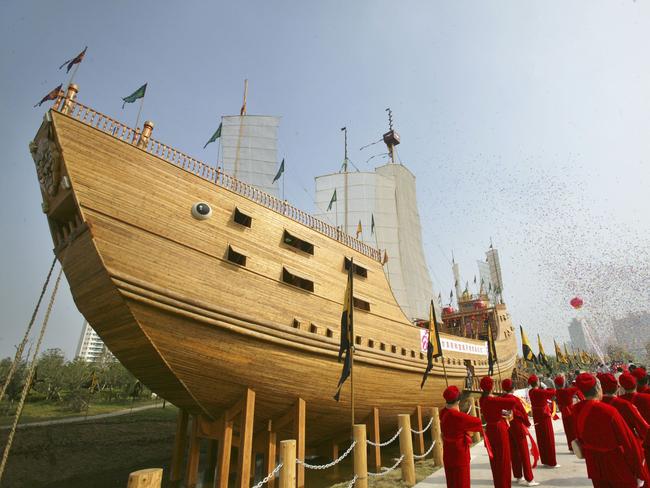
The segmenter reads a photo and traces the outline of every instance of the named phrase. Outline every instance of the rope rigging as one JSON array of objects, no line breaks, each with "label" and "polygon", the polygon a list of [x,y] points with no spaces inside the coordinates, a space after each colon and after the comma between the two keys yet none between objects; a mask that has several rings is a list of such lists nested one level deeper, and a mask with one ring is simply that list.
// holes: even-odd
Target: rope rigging
[{"label": "rope rigging", "polygon": [[31,357],[27,374],[15,415],[13,424],[6,443],[0,463],[0,480],[1,482],[6,466],[8,457],[11,449],[18,423],[20,419],[27,395],[30,389],[37,363],[38,355],[54,303],[59,286],[63,269],[61,265],[55,283],[45,315],[34,351]]}]

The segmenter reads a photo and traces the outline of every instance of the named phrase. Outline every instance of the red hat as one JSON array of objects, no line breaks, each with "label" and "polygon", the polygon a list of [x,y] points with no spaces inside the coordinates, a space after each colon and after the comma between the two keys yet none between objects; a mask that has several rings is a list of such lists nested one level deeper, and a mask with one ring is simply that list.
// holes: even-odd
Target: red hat
[{"label": "red hat", "polygon": [[480,382],[480,386],[481,390],[486,391],[491,391],[493,388],[493,379],[489,376],[487,376],[482,378]]},{"label": "red hat", "polygon": [[596,378],[592,375],[588,373],[581,373],[575,378],[575,383],[578,388],[582,393],[586,393],[590,391],[596,384]]},{"label": "red hat", "polygon": [[614,375],[610,373],[602,373],[598,375],[599,382],[601,382],[602,388],[605,393],[614,393],[618,386],[618,382]]},{"label": "red hat", "polygon": [[533,374],[528,378],[528,384],[532,386],[534,384],[538,383],[539,380],[538,379],[537,375]]},{"label": "red hat", "polygon": [[505,391],[511,391],[513,388],[513,383],[511,379],[509,378],[507,378],[502,381],[502,389]]},{"label": "red hat", "polygon": [[635,377],[631,374],[626,372],[626,373],[621,374],[619,378],[619,382],[622,388],[626,390],[633,390],[636,388],[636,384],[637,382]]},{"label": "red hat", "polygon": [[631,375],[635,377],[637,381],[644,378],[647,374],[646,370],[644,368],[638,367],[631,372]]},{"label": "red hat", "polygon": [[459,399],[460,393],[459,389],[455,386],[453,385],[446,388],[443,393],[443,396],[447,404],[448,403],[453,403]]},{"label": "red hat", "polygon": [[563,387],[565,383],[565,378],[562,376],[559,375],[555,377],[554,381],[555,385],[559,387]]}]

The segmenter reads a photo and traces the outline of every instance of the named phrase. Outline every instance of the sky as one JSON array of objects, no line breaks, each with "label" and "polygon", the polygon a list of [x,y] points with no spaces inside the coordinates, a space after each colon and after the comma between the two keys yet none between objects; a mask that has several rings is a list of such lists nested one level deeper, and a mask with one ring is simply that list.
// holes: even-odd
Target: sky
[{"label": "sky", "polygon": [[[51,239],[28,146],[47,108],[31,108],[47,92],[69,78],[58,66],[88,45],[87,54],[75,77],[81,102],[132,126],[136,120],[137,104],[121,109],[121,98],[148,82],[142,117],[155,121],[154,137],[205,161],[215,162],[217,145],[202,148],[223,115],[239,113],[244,78],[249,79],[248,114],[280,115],[279,158],[286,158],[286,198],[299,207],[313,212],[314,176],[338,171],[343,157],[342,125],[348,127],[351,160],[363,171],[384,163],[379,145],[360,151],[387,130],[386,107],[391,107],[402,141],[398,157],[415,175],[425,251],[435,290],[447,297],[453,285],[450,262],[452,249],[465,280],[472,281],[491,239],[501,254],[505,299],[516,325],[524,325],[530,337],[540,333],[548,353],[554,339],[568,341],[567,323],[578,314],[567,303],[576,294],[586,301],[580,314],[604,343],[611,334],[609,319],[650,308],[650,219],[647,214],[650,182],[650,3],[641,1],[417,1],[395,2],[373,0],[312,2],[297,1],[179,2],[59,2],[56,8],[43,8],[42,1],[5,1],[0,22],[0,91],[4,102],[0,118],[0,139],[4,153],[0,183],[0,267],[0,358],[12,354],[26,327],[53,256]],[[45,337],[45,348],[57,347],[73,357],[83,322],[64,282]]]}]

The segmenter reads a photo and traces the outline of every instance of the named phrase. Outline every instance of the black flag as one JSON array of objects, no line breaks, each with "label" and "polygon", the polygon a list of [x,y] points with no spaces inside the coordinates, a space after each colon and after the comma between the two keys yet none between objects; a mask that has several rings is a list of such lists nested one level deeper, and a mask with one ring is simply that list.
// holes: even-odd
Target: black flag
[{"label": "black flag", "polygon": [[421,389],[422,389],[429,373],[433,367],[433,359],[442,356],[442,352],[436,314],[433,302],[431,300],[430,307],[428,330],[429,328],[427,351],[427,366],[424,373],[421,384]]},{"label": "black flag", "polygon": [[339,380],[336,393],[333,398],[338,402],[339,401],[341,388],[345,381],[350,376],[353,350],[353,339],[354,335],[353,328],[353,312],[354,308],[353,297],[353,283],[354,265],[353,260],[351,257],[344,299],[344,304],[341,319],[340,344],[338,358],[339,363],[345,353],[343,369]]},{"label": "black flag", "polygon": [[494,338],[493,336],[491,324],[488,321],[487,328],[487,332],[488,338],[487,336],[488,356],[488,375],[493,375],[493,369],[498,360]]}]

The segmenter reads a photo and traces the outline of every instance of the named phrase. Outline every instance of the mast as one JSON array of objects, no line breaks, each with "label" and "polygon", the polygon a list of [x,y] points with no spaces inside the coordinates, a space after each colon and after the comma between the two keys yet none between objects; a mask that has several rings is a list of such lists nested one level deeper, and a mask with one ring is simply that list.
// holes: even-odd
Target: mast
[{"label": "mast", "polygon": [[389,131],[383,135],[383,140],[387,146],[389,155],[390,163],[395,163],[395,146],[400,144],[400,136],[393,128],[392,110],[389,108],[387,108],[389,123]]},{"label": "mast", "polygon": [[341,129],[344,133],[344,160],[343,164],[344,180],[344,225],[345,233],[348,234],[348,158],[347,135],[347,127],[344,127]]},{"label": "mast", "polygon": [[[241,140],[243,133],[243,119],[240,118],[239,132],[237,141],[235,161],[234,162],[233,175],[236,179],[238,176],[239,162],[240,156]],[[244,87],[243,102],[242,106],[240,110],[240,117],[246,116],[247,108],[246,106],[247,102],[248,80],[246,78],[244,81]]]}]

